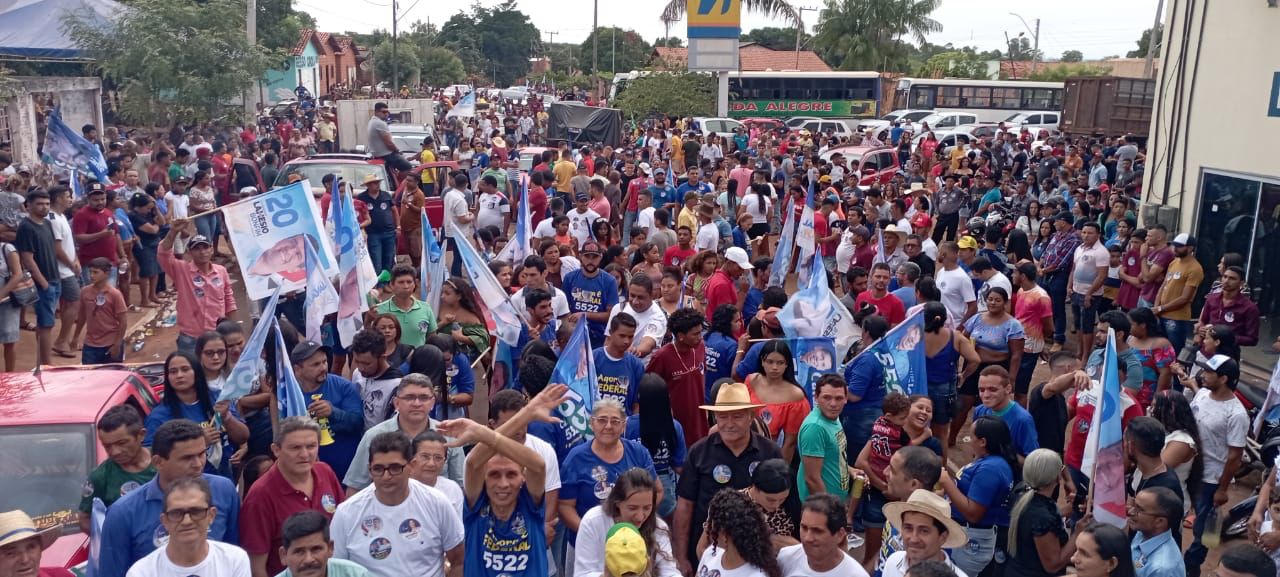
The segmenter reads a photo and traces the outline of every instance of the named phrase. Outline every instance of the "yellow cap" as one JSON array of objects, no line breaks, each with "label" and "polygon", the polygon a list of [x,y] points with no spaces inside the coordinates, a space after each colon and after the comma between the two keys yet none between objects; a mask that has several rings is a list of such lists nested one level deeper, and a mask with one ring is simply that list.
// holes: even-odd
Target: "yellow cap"
[{"label": "yellow cap", "polygon": [[979,245],[973,237],[969,236],[962,236],[957,243],[960,249],[977,249]]},{"label": "yellow cap", "polygon": [[648,556],[645,543],[638,530],[632,523],[616,523],[608,532],[605,544],[605,566],[611,576],[618,577],[624,577],[643,574],[648,565]]}]

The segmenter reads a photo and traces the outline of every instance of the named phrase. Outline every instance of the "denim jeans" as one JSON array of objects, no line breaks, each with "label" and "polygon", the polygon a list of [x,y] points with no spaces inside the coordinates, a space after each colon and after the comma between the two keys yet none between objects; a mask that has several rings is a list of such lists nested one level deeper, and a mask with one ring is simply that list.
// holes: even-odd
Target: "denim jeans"
[{"label": "denim jeans", "polygon": [[997,538],[995,527],[982,529],[969,526],[966,530],[968,537],[967,545],[951,550],[951,559],[955,566],[963,571],[967,575],[978,576],[993,560],[995,554]]},{"label": "denim jeans", "polygon": [[367,235],[367,243],[371,261],[377,273],[391,270],[395,267],[396,247],[396,231],[388,232],[372,232]]},{"label": "denim jeans", "polygon": [[1047,274],[1043,285],[1051,298],[1054,329],[1053,340],[1059,344],[1066,344],[1066,318],[1067,284],[1069,271],[1060,271]]},{"label": "denim jeans", "polygon": [[1180,353],[1194,330],[1194,321],[1188,320],[1179,320],[1169,319],[1161,317],[1160,320],[1161,325],[1174,349],[1175,353]]},{"label": "denim jeans", "polygon": [[1014,390],[1016,394],[1028,394],[1030,384],[1040,356],[1040,353],[1032,353],[1024,351],[1022,355],[1017,379],[1014,385]]},{"label": "denim jeans", "polygon": [[636,212],[628,211],[623,215],[622,236],[622,241],[624,246],[629,245],[631,241],[631,230],[636,219]]},{"label": "denim jeans", "polygon": [[657,511],[660,517],[670,517],[674,512],[677,504],[676,489],[678,480],[674,470],[669,469],[664,473],[660,473],[658,477],[662,481],[664,493],[659,503]]},{"label": "denim jeans", "polygon": [[211,212],[210,213],[202,214],[195,217],[195,223],[198,234],[204,236],[212,243],[219,233],[220,229],[219,213]]},{"label": "denim jeans", "polygon": [[1213,497],[1219,485],[1212,483],[1202,483],[1200,492],[1195,497],[1195,508],[1196,516],[1193,528],[1193,541],[1186,551],[1185,560],[1187,577],[1199,577],[1201,566],[1205,560],[1208,550],[1201,542],[1202,536],[1205,530],[1205,522],[1209,513],[1213,508]]},{"label": "denim jeans", "polygon": [[109,355],[109,351],[110,347],[97,347],[85,344],[82,349],[82,364],[87,365],[92,365],[121,362],[123,359],[124,346],[122,343],[119,356],[113,357]]},{"label": "denim jeans", "polygon": [[453,253],[453,258],[450,267],[450,274],[453,276],[462,276],[462,259],[458,252],[457,241],[452,237],[446,237],[446,250]]},{"label": "denim jeans", "polygon": [[846,458],[848,463],[856,462],[858,455],[869,440],[872,427],[876,419],[882,415],[882,409],[878,406],[872,407],[847,408],[841,417],[841,421],[847,440]]},{"label": "denim jeans", "polygon": [[176,346],[177,350],[180,350],[195,354],[196,344],[197,338],[180,333],[177,338]]}]

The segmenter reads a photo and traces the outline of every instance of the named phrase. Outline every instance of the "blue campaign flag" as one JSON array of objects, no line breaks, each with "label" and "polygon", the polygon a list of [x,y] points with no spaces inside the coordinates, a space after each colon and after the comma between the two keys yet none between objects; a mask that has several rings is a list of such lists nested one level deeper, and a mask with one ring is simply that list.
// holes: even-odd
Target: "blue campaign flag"
[{"label": "blue campaign flag", "polygon": [[279,405],[279,419],[295,416],[308,416],[307,407],[308,403],[301,390],[292,369],[292,364],[289,360],[288,355],[278,321],[271,319],[277,347],[276,361],[277,383],[276,389]]},{"label": "blue campaign flag", "polygon": [[587,322],[582,317],[577,323],[553,370],[550,382],[556,384],[565,384],[569,386],[566,400],[559,405],[557,412],[572,443],[582,439],[591,439],[592,433],[588,423],[594,402],[597,397],[597,377],[594,365],[594,357],[590,348]]},{"label": "blue campaign flag", "polygon": [[305,243],[305,260],[307,280],[305,299],[305,339],[317,342],[322,342],[322,328],[324,317],[329,314],[337,313],[339,304],[339,296],[331,280],[327,275],[310,241]]},{"label": "blue campaign flag", "polygon": [[433,311],[438,311],[441,291],[447,275],[447,269],[445,265],[443,248],[438,241],[428,219],[424,208],[421,213],[423,241],[423,245],[420,267],[420,299],[428,304]]},{"label": "blue campaign flag", "polygon": [[335,177],[330,213],[333,224],[334,244],[338,254],[340,280],[339,287],[339,303],[337,323],[340,342],[343,347],[349,347],[353,337],[363,326],[362,315],[368,308],[367,296],[374,286],[369,282],[363,266],[368,259],[367,249],[364,245],[364,236],[359,226],[353,200],[349,193],[340,190],[338,181]]},{"label": "blue campaign flag", "polygon": [[822,375],[838,371],[840,367],[839,359],[836,355],[836,349],[834,339],[830,337],[785,338],[794,360],[796,381],[800,384],[811,403],[817,381]]},{"label": "blue campaign flag", "polygon": [[461,258],[468,278],[492,318],[498,338],[509,345],[514,346],[518,343],[524,321],[511,303],[509,295],[476,250],[460,231],[455,230],[456,236],[457,257]]},{"label": "blue campaign flag", "polygon": [[74,200],[82,200],[85,195],[84,187],[80,179],[79,169],[71,169],[69,176],[69,183]]},{"label": "blue campaign flag", "polygon": [[798,280],[802,283],[809,279],[815,263],[821,269],[821,261],[814,263],[813,259],[817,248],[816,241],[814,203],[815,183],[811,181],[806,192],[806,199],[795,235],[795,243],[799,250],[797,265]]},{"label": "blue campaign flag", "polygon": [[791,263],[792,251],[795,241],[794,211],[791,205],[790,197],[788,193],[787,201],[784,205],[784,219],[783,228],[779,238],[777,254],[770,271],[768,286],[785,286],[786,276]]},{"label": "blue campaign flag", "polygon": [[47,164],[53,164],[65,168],[82,170],[93,174],[97,180],[104,183],[109,182],[107,178],[107,163],[100,149],[77,132],[65,124],[60,115],[60,108],[56,108],[47,116],[48,123],[45,140],[42,151],[42,160]]},{"label": "blue campaign flag", "polygon": [[884,241],[883,230],[877,226],[876,232],[877,236],[876,252],[872,263],[887,263],[887,256],[884,252]]},{"label": "blue campaign flag", "polygon": [[1125,527],[1127,515],[1124,482],[1126,460],[1122,442],[1122,424],[1123,402],[1119,374],[1115,331],[1109,328],[1105,353],[1100,390],[1091,391],[1095,406],[1089,431],[1086,440],[1081,469],[1091,480],[1092,513],[1097,521],[1119,527]]},{"label": "blue campaign flag", "polygon": [[885,368],[884,385],[886,392],[900,392],[908,395],[917,394],[928,394],[928,384],[926,372],[926,360],[923,337],[924,333],[924,324],[923,311],[919,311],[889,331],[881,338],[862,351],[858,356],[867,355],[874,355]]},{"label": "blue campaign flag", "polygon": [[450,119],[457,116],[466,117],[474,117],[476,114],[476,93],[472,91],[458,101],[449,111],[446,115],[446,119]]},{"label": "blue campaign flag", "polygon": [[496,258],[513,264],[522,262],[530,253],[530,240],[532,236],[531,223],[528,200],[528,181],[523,179],[520,195],[518,201],[519,206],[517,214],[516,228],[514,238],[506,244]]},{"label": "blue campaign flag", "polygon": [[282,286],[277,285],[274,292],[263,309],[260,317],[244,347],[241,356],[227,377],[220,394],[218,400],[235,400],[252,392],[255,383],[263,371],[262,354],[269,332],[275,320],[275,313]]},{"label": "blue campaign flag", "polygon": [[101,499],[94,497],[92,506],[90,534],[91,534],[88,555],[88,559],[85,568],[85,577],[96,577],[100,575],[98,562],[100,558],[102,529],[105,522],[107,507]]},{"label": "blue campaign flag", "polygon": [[851,313],[831,291],[828,286],[826,272],[821,263],[821,256],[816,253],[812,256],[812,271],[805,286],[791,297],[777,316],[787,338],[816,337],[828,337],[834,340],[838,360],[843,360],[856,338],[857,328]]}]

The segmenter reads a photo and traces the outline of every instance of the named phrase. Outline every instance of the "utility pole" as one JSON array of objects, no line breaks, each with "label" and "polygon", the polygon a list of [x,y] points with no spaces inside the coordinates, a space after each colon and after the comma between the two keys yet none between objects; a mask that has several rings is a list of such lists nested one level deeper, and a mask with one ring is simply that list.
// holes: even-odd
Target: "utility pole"
[{"label": "utility pole", "polygon": [[592,37],[593,41],[592,48],[592,67],[593,93],[598,101],[599,97],[598,54],[598,0],[593,0],[593,16]]},{"label": "utility pole", "polygon": [[1022,16],[1016,13],[1010,12],[1009,14],[1018,18],[1024,25],[1028,32],[1032,34],[1033,40],[1033,52],[1031,62],[1031,71],[1035,72],[1037,62],[1039,58],[1039,49],[1038,51],[1040,32],[1040,28],[1041,20],[1036,17],[1034,31],[1032,28]]},{"label": "utility pole", "polygon": [[399,85],[398,74],[399,69],[397,25],[398,19],[398,4],[396,0],[392,0],[392,16],[393,14],[391,33],[393,45],[393,70],[391,88],[392,94],[397,94]]},{"label": "utility pole", "polygon": [[1163,10],[1164,0],[1158,0],[1157,8],[1153,24],[1151,31],[1148,35],[1148,42],[1144,64],[1144,77],[1149,79],[1154,77],[1153,62],[1153,58],[1161,39],[1157,34],[1158,29],[1160,24]]},{"label": "utility pole", "polygon": [[795,68],[798,72],[800,68],[800,53],[802,41],[802,36],[804,31],[803,14],[806,11],[819,11],[815,8],[799,7],[797,9],[799,19],[797,23],[796,43],[795,54]]},{"label": "utility pole", "polygon": [[616,74],[616,34],[617,28],[616,26],[612,28],[611,43],[611,55],[612,59],[611,66],[611,73]]}]

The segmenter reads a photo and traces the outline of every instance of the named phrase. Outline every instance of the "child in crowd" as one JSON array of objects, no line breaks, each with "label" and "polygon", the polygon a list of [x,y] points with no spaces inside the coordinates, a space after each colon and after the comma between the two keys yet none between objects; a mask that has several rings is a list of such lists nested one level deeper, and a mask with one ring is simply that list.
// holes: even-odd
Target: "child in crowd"
[{"label": "child in crowd", "polygon": [[86,329],[82,352],[82,364],[91,365],[123,361],[123,344],[125,337],[128,307],[121,292],[110,284],[111,264],[106,258],[98,257],[90,261],[89,265],[91,285],[83,287],[80,300],[81,317],[86,323]]}]

